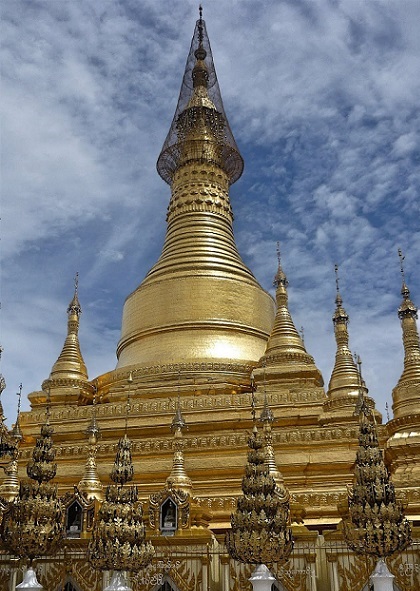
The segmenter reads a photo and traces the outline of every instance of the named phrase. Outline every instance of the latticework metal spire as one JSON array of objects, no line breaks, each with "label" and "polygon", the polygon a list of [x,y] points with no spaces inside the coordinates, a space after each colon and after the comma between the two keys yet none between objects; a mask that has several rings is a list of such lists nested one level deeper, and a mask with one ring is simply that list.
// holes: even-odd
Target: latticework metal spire
[{"label": "latticework metal spire", "polygon": [[292,533],[289,527],[289,511],[287,505],[276,493],[276,483],[266,463],[266,456],[264,443],[255,424],[248,442],[248,461],[242,483],[243,494],[237,501],[237,509],[231,516],[232,529],[226,533],[226,546],[231,557],[243,563],[260,564],[282,563],[288,559],[293,548],[293,542]]},{"label": "latticework metal spire", "polygon": [[358,405],[360,425],[359,446],[356,456],[354,482],[353,487],[349,490],[348,513],[343,520],[345,538],[349,547],[356,553],[372,555],[378,558],[390,556],[407,547],[411,541],[411,530],[410,525],[406,518],[401,504],[396,500],[395,489],[384,461],[383,452],[379,447],[376,424],[373,412],[369,407],[361,391],[360,401]]},{"label": "latticework metal spire", "polygon": [[160,175],[167,183],[171,185],[174,172],[182,165],[193,160],[213,163],[227,173],[231,185],[241,176],[243,169],[243,162],[226,118],[205,23],[200,12],[200,17],[196,25],[187,61],[175,115],[157,163],[157,169]]}]

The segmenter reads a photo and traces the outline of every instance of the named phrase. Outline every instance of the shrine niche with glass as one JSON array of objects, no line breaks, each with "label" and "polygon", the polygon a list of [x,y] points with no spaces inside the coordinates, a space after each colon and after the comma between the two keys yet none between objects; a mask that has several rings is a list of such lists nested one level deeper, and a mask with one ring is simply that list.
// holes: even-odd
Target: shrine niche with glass
[{"label": "shrine niche with glass", "polygon": [[76,538],[75,539],[88,537],[92,529],[95,510],[95,499],[87,499],[83,493],[81,493],[76,489],[74,493],[65,495],[63,499],[65,510],[65,537],[68,538]]},{"label": "shrine niche with glass", "polygon": [[161,504],[160,515],[160,530],[163,535],[173,535],[177,529],[178,508],[174,501],[169,497]]}]

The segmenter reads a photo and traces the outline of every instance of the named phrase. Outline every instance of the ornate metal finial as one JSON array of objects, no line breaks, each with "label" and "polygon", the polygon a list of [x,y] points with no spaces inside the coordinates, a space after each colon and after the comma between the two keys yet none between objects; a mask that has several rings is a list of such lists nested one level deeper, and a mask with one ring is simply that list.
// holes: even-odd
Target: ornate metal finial
[{"label": "ornate metal finial", "polygon": [[202,19],[203,9],[201,3],[199,6],[199,13],[198,32],[199,46],[201,49],[203,42],[203,17]]},{"label": "ornate metal finial", "polygon": [[[203,46],[203,41],[204,37],[203,30],[202,7],[200,3],[199,10],[198,33],[198,44],[199,44],[197,49],[195,52],[195,56],[197,60],[201,60],[202,61],[206,58],[207,54]],[[207,75],[207,81],[208,79],[208,73]]]},{"label": "ornate metal finial", "polygon": [[305,343],[305,339],[304,328],[302,325],[299,332],[300,332],[300,334],[303,346]]},{"label": "ornate metal finial", "polygon": [[336,305],[336,310],[333,317],[333,323],[341,322],[345,322],[347,324],[349,318],[346,312],[342,306],[343,302],[340,292],[339,285],[340,280],[339,277],[339,268],[336,263],[334,266],[335,277],[336,291],[336,297],[335,301]]},{"label": "ornate metal finial", "polygon": [[21,441],[23,437],[20,427],[20,415],[21,405],[22,389],[23,387],[21,382],[19,386],[19,390],[16,394],[18,397],[17,413],[16,420],[15,424],[11,432],[11,435],[13,438],[17,443]]},{"label": "ornate metal finial", "polygon": [[20,414],[21,404],[22,390],[23,386],[22,383],[20,383],[19,388],[19,392],[17,392],[18,399],[17,414],[17,419],[18,419]]},{"label": "ornate metal finial", "polygon": [[192,481],[188,476],[185,469],[183,452],[185,445],[182,430],[186,427],[186,423],[182,415],[181,408],[179,393],[178,396],[175,415],[171,424],[171,430],[174,434],[173,445],[173,461],[171,473],[166,480],[166,487],[170,490],[182,491],[185,493],[189,493],[192,488]]},{"label": "ornate metal finial", "polygon": [[183,417],[181,409],[180,396],[178,393],[176,408],[175,416],[174,417],[171,424],[171,430],[174,431],[178,429],[183,429],[186,425],[186,423]]},{"label": "ornate metal finial", "polygon": [[358,393],[358,397],[354,413],[355,415],[359,415],[363,414],[367,416],[371,412],[367,404],[365,397],[364,386],[364,382],[362,376],[362,372],[361,368],[362,364],[361,357],[356,353],[354,353],[354,361],[357,367],[358,375],[359,388]]},{"label": "ornate metal finial", "polygon": [[339,279],[338,270],[338,266],[336,263],[334,266],[335,275],[336,289],[337,295],[339,292]]},{"label": "ornate metal finial", "polygon": [[254,387],[251,391],[251,412],[253,424],[255,425],[256,419],[256,398],[255,393],[256,389]]},{"label": "ornate metal finial", "polygon": [[404,265],[405,256],[403,254],[401,248],[398,248],[398,254],[400,261],[400,270],[402,278],[402,283],[405,284],[405,280]]},{"label": "ornate metal finial", "polygon": [[385,405],[387,420],[388,423],[390,419],[389,408],[388,402],[386,402]]},{"label": "ornate metal finial", "polygon": [[78,297],[79,275],[77,271],[74,280],[74,294],[72,299],[68,307],[67,312],[67,313],[71,315],[75,314],[78,318],[82,312],[81,306]]},{"label": "ornate metal finial", "polygon": [[51,398],[50,387],[48,387],[46,394],[46,420],[45,424],[48,425],[49,425],[50,418],[51,414]]},{"label": "ornate metal finial", "polygon": [[398,310],[398,315],[401,321],[407,318],[417,319],[417,314],[418,310],[410,298],[410,291],[405,281],[405,272],[403,263],[405,259],[405,257],[399,247],[398,251],[398,255],[400,259],[400,269],[402,280],[401,294],[403,297],[403,301],[401,305]]},{"label": "ornate metal finial", "polygon": [[88,437],[88,453],[85,465],[83,476],[78,485],[78,490],[84,493],[87,498],[95,498],[101,502],[103,499],[103,487],[98,474],[96,462],[97,444],[101,434],[96,419],[97,393],[97,387],[95,383],[92,410],[92,416],[91,421],[85,432]]},{"label": "ornate metal finial", "polygon": [[270,475],[274,478],[276,485],[275,494],[281,501],[288,516],[288,524],[290,521],[290,494],[285,486],[283,476],[277,467],[275,459],[274,447],[273,446],[272,426],[275,420],[274,415],[268,403],[267,394],[264,387],[264,403],[262,411],[260,415],[260,421],[263,425],[263,438],[265,450],[265,463],[268,468]]},{"label": "ornate metal finial", "polygon": [[284,288],[288,286],[288,281],[286,276],[282,269],[281,260],[280,244],[278,240],[276,244],[276,249],[278,265],[277,273],[276,273],[273,284],[275,287],[279,287],[281,284]]}]

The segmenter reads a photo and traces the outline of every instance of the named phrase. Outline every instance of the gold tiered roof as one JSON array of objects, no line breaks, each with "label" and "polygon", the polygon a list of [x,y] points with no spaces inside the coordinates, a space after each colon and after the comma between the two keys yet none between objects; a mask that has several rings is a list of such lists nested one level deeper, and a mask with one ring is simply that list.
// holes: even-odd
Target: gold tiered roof
[{"label": "gold tiered roof", "polygon": [[234,239],[232,223],[233,219],[229,195],[229,185],[237,180],[242,173],[243,163],[225,116],[204,21],[200,18],[196,26],[175,116],[157,164],[159,173],[171,186],[171,198],[168,210],[168,227],[161,257],[138,288],[127,298],[124,308],[121,338],[117,349],[118,367],[155,367],[163,364],[186,363],[256,363],[263,353],[274,317],[274,307],[272,297],[263,290],[239,256]]}]

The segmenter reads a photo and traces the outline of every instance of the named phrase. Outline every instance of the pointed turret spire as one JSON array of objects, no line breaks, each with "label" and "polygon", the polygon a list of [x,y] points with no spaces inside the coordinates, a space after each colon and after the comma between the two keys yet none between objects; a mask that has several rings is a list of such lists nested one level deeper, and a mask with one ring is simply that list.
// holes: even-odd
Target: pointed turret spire
[{"label": "pointed turret spire", "polygon": [[173,489],[190,493],[192,488],[192,483],[185,470],[183,452],[184,446],[182,430],[185,428],[186,424],[182,415],[179,396],[178,398],[176,412],[171,427],[174,435],[173,446],[174,451],[172,471],[166,480],[166,485],[169,490]]},{"label": "pointed turret spire", "polygon": [[78,272],[75,279],[74,295],[67,309],[68,319],[68,330],[66,339],[61,353],[53,367],[50,376],[50,380],[61,378],[65,378],[88,379],[86,367],[80,349],[78,336],[79,326],[79,319],[82,311],[78,297]]},{"label": "pointed turret spire", "polygon": [[20,424],[20,416],[21,404],[22,390],[23,386],[20,382],[19,388],[19,392],[17,393],[18,399],[17,414],[15,423],[11,431],[11,435],[18,445],[23,438],[23,436]]},{"label": "pointed turret spire", "polygon": [[101,502],[103,499],[103,486],[99,477],[96,462],[97,443],[100,436],[100,429],[96,420],[96,396],[94,396],[93,405],[92,419],[86,431],[88,438],[89,447],[88,451],[88,455],[85,466],[83,477],[78,485],[78,489],[85,494],[87,498],[95,498]]},{"label": "pointed turret spire", "polygon": [[277,379],[282,377],[286,380],[292,380],[294,376],[311,380],[317,386],[323,386],[323,380],[320,372],[316,366],[313,358],[307,353],[301,337],[294,324],[288,307],[287,278],[282,268],[279,245],[277,245],[278,269],[274,279],[274,284],[276,291],[277,310],[274,325],[269,338],[264,356],[260,359],[260,365],[264,367],[268,377],[276,374]]},{"label": "pointed turret spire", "polygon": [[332,320],[333,320],[335,336],[337,347],[334,366],[328,388],[328,396],[331,398],[340,398],[350,395],[357,396],[360,389],[359,381],[360,382],[358,370],[349,347],[349,340],[348,327],[349,317],[346,311],[343,307],[343,301],[340,293],[339,286],[338,266],[335,264],[336,296],[335,302],[336,308]]},{"label": "pointed turret spire", "polygon": [[263,424],[263,437],[265,448],[265,462],[269,470],[269,474],[273,476],[276,484],[276,493],[283,503],[288,503],[290,500],[290,492],[285,488],[284,479],[282,474],[277,467],[274,452],[272,432],[272,425],[274,421],[274,416],[268,404],[267,395],[264,391],[264,405],[260,416],[260,420]]},{"label": "pointed turret spire", "polygon": [[[87,399],[91,399],[93,392],[93,387],[88,381],[88,375],[85,363],[80,349],[79,338],[79,322],[82,311],[78,296],[78,287],[79,277],[77,272],[74,282],[74,293],[67,309],[68,318],[67,329],[67,335],[61,352],[57,360],[53,366],[49,378],[42,383],[42,390],[46,393],[48,390],[53,405],[60,403],[68,404],[77,403],[78,399],[81,394]],[[39,397],[37,392],[29,395],[32,406],[42,400]]]},{"label": "pointed turret spire", "polygon": [[402,283],[401,294],[403,298],[402,302],[398,310],[398,316],[401,322],[403,343],[404,347],[404,368],[401,376],[396,386],[393,391],[393,409],[395,418],[412,414],[418,414],[420,405],[420,346],[419,335],[416,321],[418,310],[410,298],[410,292],[406,283],[403,263],[405,258],[400,248],[398,252],[400,260],[400,269],[402,277]]}]

